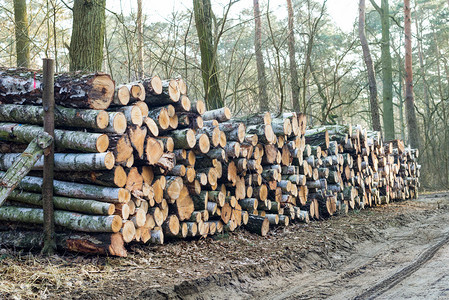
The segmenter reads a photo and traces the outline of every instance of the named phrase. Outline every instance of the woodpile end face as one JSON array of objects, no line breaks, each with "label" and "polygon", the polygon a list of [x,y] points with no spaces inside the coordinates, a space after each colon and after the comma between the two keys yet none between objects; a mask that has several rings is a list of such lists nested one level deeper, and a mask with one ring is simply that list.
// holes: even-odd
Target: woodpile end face
[{"label": "woodpile end face", "polygon": [[[305,114],[291,112],[275,115],[267,112],[235,117],[227,107],[207,111],[204,101],[188,99],[186,82],[181,79],[162,80],[156,76],[116,87],[107,74],[63,74],[55,77],[56,108],[54,205],[58,248],[72,251],[127,256],[126,243],[162,244],[170,240],[217,234],[242,228],[265,237],[272,226],[287,226],[296,222],[306,223],[359,209],[417,197],[419,184],[418,150],[407,148],[401,140],[383,142],[380,133],[355,125],[330,125],[308,128]],[[0,168],[3,175],[30,141],[42,131],[43,115],[40,86],[35,90],[23,85],[27,81],[28,71],[0,70],[0,110]],[[40,159],[0,209],[0,220],[6,225],[0,232],[0,245],[30,248],[42,245],[41,231],[29,231],[29,224],[42,224],[43,216],[41,191],[43,159]]]}]

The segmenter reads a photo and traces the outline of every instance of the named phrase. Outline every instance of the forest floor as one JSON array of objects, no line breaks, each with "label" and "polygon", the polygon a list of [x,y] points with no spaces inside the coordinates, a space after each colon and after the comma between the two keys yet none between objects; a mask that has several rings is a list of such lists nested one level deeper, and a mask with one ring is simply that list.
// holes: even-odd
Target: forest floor
[{"label": "forest floor", "polygon": [[243,230],[211,238],[174,242],[161,246],[131,246],[128,258],[83,256],[67,253],[48,258],[36,254],[0,249],[0,299],[27,299],[31,298],[54,299],[264,299],[318,299],[322,298],[339,299],[400,299],[405,298],[449,299],[449,192],[432,193],[419,196],[419,200],[399,202],[364,210],[350,211],[349,215],[334,217],[328,220],[303,224],[295,224],[285,228],[280,227],[270,231],[267,237],[256,236]]}]

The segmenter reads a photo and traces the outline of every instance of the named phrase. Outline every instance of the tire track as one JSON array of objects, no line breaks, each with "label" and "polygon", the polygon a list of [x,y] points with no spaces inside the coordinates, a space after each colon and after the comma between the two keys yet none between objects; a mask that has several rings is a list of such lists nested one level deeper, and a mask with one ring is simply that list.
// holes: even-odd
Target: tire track
[{"label": "tire track", "polygon": [[408,277],[416,271],[423,265],[434,257],[434,256],[445,244],[449,242],[449,234],[446,234],[444,238],[439,242],[425,251],[425,252],[420,255],[419,258],[412,263],[369,289],[360,295],[354,298],[354,300],[374,299],[392,288]]}]

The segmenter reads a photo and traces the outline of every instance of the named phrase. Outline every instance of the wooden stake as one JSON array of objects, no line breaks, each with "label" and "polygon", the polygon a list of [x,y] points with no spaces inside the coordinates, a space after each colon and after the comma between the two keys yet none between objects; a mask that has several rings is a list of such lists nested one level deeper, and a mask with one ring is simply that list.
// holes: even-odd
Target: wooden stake
[{"label": "wooden stake", "polygon": [[[54,143],[51,144],[44,153],[43,184],[42,188],[44,228],[44,245],[42,251],[42,253],[49,255],[53,254],[56,250],[55,233],[54,208],[53,205],[53,183],[54,161]],[[43,61],[43,80],[44,84],[43,95],[44,119],[44,131],[54,138],[54,108],[55,104],[54,93],[54,60],[45,58]]]}]

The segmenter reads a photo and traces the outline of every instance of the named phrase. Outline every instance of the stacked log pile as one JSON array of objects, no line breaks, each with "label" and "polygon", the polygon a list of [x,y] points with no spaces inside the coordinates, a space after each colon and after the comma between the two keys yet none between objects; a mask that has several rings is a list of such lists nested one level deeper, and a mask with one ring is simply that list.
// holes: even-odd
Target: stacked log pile
[{"label": "stacked log pile", "polygon": [[[203,100],[191,101],[188,97],[186,84],[182,79],[162,80],[157,76],[117,87],[107,74],[62,74],[55,79],[56,116],[54,204],[56,209],[55,220],[58,230],[57,242],[60,247],[76,251],[126,256],[124,244],[132,242],[162,244],[167,240],[217,234],[241,227],[264,236],[271,226],[287,226],[290,222],[324,218],[353,209],[388,203],[393,200],[416,197],[419,184],[418,150],[405,148],[400,140],[383,143],[378,132],[367,131],[359,126],[337,125],[306,129],[306,118],[304,114],[287,113],[277,116],[265,113],[232,119],[228,108],[206,111]],[[26,70],[0,70],[0,170],[7,170],[32,138],[41,130],[42,118],[40,74]],[[42,237],[34,232],[23,230],[26,224],[41,224],[43,219],[41,205],[42,159],[8,199],[7,206],[0,207],[0,220],[8,222],[8,228],[23,228],[13,239],[10,231],[0,232],[0,244],[28,247],[41,243]]]}]

